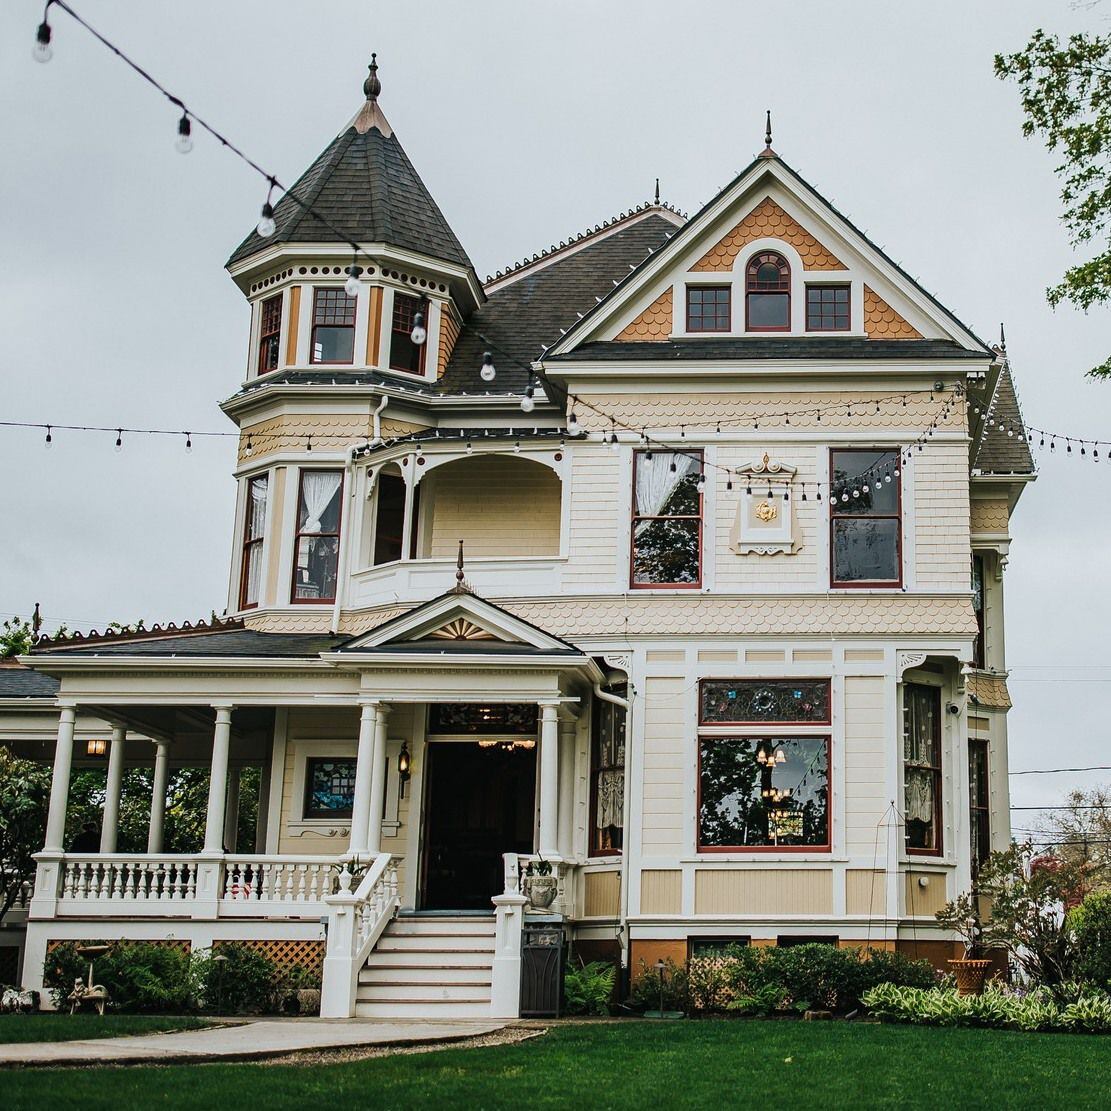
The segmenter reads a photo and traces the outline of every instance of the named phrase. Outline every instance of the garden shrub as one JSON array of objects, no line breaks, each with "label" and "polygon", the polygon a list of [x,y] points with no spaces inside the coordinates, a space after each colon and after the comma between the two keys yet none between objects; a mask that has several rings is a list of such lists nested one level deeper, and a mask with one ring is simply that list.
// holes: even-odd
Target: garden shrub
[{"label": "garden shrub", "polygon": [[1111,997],[1101,992],[1077,993],[1074,985],[1069,989],[1076,998],[1062,1006],[1047,987],[1024,993],[1009,990],[993,983],[979,996],[961,996],[952,988],[923,989],[882,984],[865,991],[863,1001],[873,1015],[881,1020],[933,1026],[978,1026],[1036,1031],[1060,1030],[1081,1033],[1111,1033]]},{"label": "garden shrub", "polygon": [[255,947],[235,942],[219,944],[211,953],[197,956],[198,972],[205,1008],[231,1014],[252,1013],[279,1009],[281,1001],[283,982],[273,961]]},{"label": "garden shrub", "polygon": [[1101,891],[1088,894],[1079,905],[1069,912],[1067,924],[1071,934],[1075,951],[1073,974],[1081,980],[1090,982],[1106,990],[1111,990],[1111,891]]},{"label": "garden shrub", "polygon": [[752,994],[738,995],[730,1000],[726,1008],[729,1012],[756,1017],[767,1017],[784,1008],[789,997],[785,989],[775,984],[764,984]]},{"label": "garden shrub", "polygon": [[640,973],[632,985],[629,1003],[646,1010],[655,1010],[661,1006],[661,986],[662,988],[662,1010],[687,1011],[690,1005],[689,981],[686,969],[667,959],[662,974],[654,965],[648,966],[645,961],[640,961]]},{"label": "garden shrub", "polygon": [[617,970],[614,965],[601,961],[586,963],[578,968],[568,968],[564,977],[564,993],[566,1014],[608,1015]]},{"label": "garden shrub", "polygon": [[[119,942],[94,960],[94,982],[109,990],[111,1009],[128,1012],[180,1012],[195,1008],[200,986],[190,954],[181,948],[147,943]],[[56,947],[48,956],[44,966],[44,984],[51,993],[56,1006],[63,1008],[77,978],[87,980],[88,960],[78,953],[75,943],[65,943]]]}]

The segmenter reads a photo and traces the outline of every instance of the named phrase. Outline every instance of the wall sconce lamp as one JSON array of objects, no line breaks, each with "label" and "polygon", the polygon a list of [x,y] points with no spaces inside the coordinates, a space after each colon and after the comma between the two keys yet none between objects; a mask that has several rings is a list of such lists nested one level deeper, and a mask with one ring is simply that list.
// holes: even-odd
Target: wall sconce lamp
[{"label": "wall sconce lamp", "polygon": [[404,798],[406,785],[411,777],[411,757],[408,749],[407,742],[403,742],[398,758],[399,792],[399,797]]},{"label": "wall sconce lamp", "polygon": [[88,740],[86,746],[86,755],[94,757],[102,757],[106,754],[107,748],[107,741],[103,739]]}]

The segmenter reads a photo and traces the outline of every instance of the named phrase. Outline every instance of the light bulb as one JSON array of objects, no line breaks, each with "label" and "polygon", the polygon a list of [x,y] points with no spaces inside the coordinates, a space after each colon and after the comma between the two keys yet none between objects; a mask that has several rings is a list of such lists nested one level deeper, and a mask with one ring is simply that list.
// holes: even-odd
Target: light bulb
[{"label": "light bulb", "polygon": [[493,381],[496,375],[496,370],[491,352],[488,351],[484,353],[480,376],[482,380],[488,382]]},{"label": "light bulb", "polygon": [[521,410],[526,413],[532,412],[535,407],[535,403],[532,397],[528,392],[522,396],[520,403]]},{"label": "light bulb", "polygon": [[345,291],[349,297],[354,298],[358,296],[360,286],[359,277],[362,272],[361,268],[354,264],[347,268],[348,277],[344,286]]},{"label": "light bulb", "polygon": [[52,436],[51,427],[47,426],[45,438],[45,447],[49,450],[52,446]]},{"label": "light bulb", "polygon": [[122,452],[122,430],[118,430],[117,441],[116,439],[114,451],[118,452]]},{"label": "light bulb", "polygon": [[191,123],[187,115],[183,115],[179,121],[178,128],[178,136],[175,142],[175,149],[182,154],[188,154],[193,148],[193,141],[191,135]]},{"label": "light bulb", "polygon": [[193,447],[191,439],[191,434],[187,432],[186,435],[186,442],[185,449],[186,453],[192,453]]},{"label": "light bulb", "polygon": [[620,450],[620,445],[616,433],[612,432],[610,440],[610,447],[612,451],[616,452]]},{"label": "light bulb", "polygon": [[577,420],[576,414],[572,411],[569,417],[567,425],[567,430],[570,435],[575,436],[579,434],[580,430],[580,426]]},{"label": "light bulb", "polygon": [[35,61],[45,63],[51,60],[53,52],[51,44],[51,29],[48,23],[45,21],[38,26],[36,34],[36,41],[32,55]]},{"label": "light bulb", "polygon": [[276,224],[273,218],[274,211],[272,206],[268,200],[262,207],[261,212],[261,217],[256,227],[257,234],[263,238],[268,238],[274,235],[276,230]]},{"label": "light bulb", "polygon": [[413,327],[410,336],[411,340],[415,345],[419,346],[424,344],[427,338],[427,333],[424,324],[424,319],[422,314],[418,312],[414,315]]}]

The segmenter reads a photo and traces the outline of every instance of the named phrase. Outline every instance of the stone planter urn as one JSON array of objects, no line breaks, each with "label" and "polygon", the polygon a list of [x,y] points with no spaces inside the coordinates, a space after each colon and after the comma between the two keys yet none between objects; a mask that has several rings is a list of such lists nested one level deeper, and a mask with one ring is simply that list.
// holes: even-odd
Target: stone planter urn
[{"label": "stone planter urn", "polygon": [[525,875],[524,880],[524,893],[529,902],[530,908],[536,910],[548,910],[555,900],[558,893],[558,885],[557,876],[550,875]]},{"label": "stone planter urn", "polygon": [[957,983],[958,994],[962,996],[972,995],[977,996],[983,993],[985,981],[992,962],[986,959],[969,959],[965,958],[946,962],[953,968]]}]

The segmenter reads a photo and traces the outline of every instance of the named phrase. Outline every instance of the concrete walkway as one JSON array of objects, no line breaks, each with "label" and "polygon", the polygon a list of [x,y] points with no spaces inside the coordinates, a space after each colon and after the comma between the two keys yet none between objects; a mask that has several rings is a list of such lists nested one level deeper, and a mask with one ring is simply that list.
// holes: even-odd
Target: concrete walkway
[{"label": "concrete walkway", "polygon": [[97,1065],[249,1060],[281,1056],[297,1052],[449,1042],[486,1035],[504,1028],[505,1022],[478,1020],[428,1021],[389,1021],[297,1019],[269,1019],[213,1028],[145,1035],[56,1042],[0,1044],[0,1067]]}]

